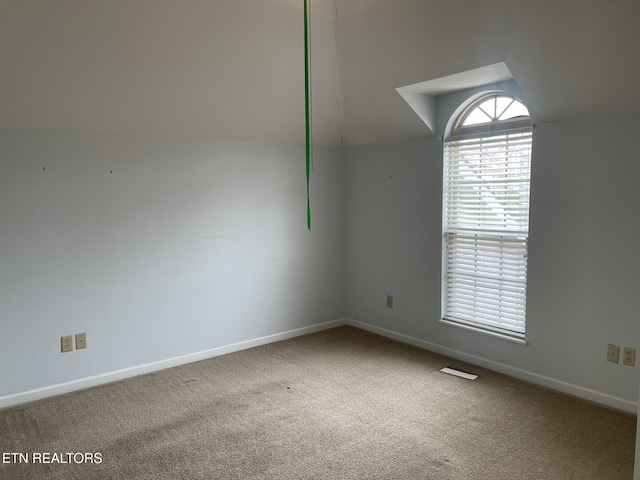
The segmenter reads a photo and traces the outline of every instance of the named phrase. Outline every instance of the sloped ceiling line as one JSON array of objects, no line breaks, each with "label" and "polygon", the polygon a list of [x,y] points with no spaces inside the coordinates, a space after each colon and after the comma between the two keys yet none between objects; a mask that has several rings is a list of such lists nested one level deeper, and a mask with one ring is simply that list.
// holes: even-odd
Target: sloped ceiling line
[{"label": "sloped ceiling line", "polygon": [[429,134],[442,133],[444,128],[442,118],[438,123],[438,105],[437,98],[443,95],[474,89],[490,85],[497,85],[501,82],[505,82],[514,80],[513,76],[504,61],[494,64],[418,83],[397,88],[396,90],[415,112],[427,127]]}]

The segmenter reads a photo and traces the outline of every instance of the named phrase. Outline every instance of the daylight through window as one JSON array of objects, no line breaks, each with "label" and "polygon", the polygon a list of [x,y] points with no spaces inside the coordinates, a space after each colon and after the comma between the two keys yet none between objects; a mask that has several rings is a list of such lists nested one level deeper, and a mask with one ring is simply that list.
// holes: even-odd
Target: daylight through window
[{"label": "daylight through window", "polygon": [[527,108],[513,96],[503,93],[492,93],[478,99],[462,112],[444,146],[443,235],[443,282],[442,319],[447,322],[517,338],[524,338],[526,309],[528,237],[532,126]]}]

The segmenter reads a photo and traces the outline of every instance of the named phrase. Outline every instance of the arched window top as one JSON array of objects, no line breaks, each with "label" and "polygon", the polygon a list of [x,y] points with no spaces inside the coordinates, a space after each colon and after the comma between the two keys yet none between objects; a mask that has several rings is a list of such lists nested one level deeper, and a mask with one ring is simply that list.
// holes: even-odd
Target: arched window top
[{"label": "arched window top", "polygon": [[505,92],[491,92],[476,99],[462,111],[454,124],[451,136],[456,136],[472,134],[481,134],[493,131],[509,130],[531,126],[531,121],[529,111],[525,105],[515,97]]}]

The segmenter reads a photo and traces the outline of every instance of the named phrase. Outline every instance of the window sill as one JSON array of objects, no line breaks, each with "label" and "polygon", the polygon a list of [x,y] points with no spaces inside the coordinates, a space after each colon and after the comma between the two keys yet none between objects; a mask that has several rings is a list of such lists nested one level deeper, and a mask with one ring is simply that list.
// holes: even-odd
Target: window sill
[{"label": "window sill", "polygon": [[450,326],[486,335],[503,340],[522,345],[528,345],[528,342],[523,338],[519,338],[480,328],[444,319],[438,319],[439,323]]}]

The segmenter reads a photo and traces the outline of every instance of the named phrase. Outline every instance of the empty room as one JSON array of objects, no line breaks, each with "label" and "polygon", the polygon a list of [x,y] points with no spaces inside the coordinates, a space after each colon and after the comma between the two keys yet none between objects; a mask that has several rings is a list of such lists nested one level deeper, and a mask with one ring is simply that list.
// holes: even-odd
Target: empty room
[{"label": "empty room", "polygon": [[0,479],[253,479],[640,480],[637,422],[640,270],[639,158],[635,140],[640,130],[640,2],[631,0],[0,0]]}]

